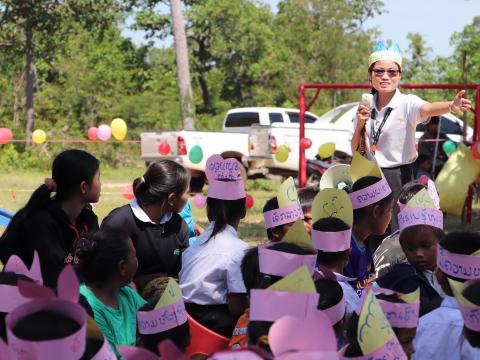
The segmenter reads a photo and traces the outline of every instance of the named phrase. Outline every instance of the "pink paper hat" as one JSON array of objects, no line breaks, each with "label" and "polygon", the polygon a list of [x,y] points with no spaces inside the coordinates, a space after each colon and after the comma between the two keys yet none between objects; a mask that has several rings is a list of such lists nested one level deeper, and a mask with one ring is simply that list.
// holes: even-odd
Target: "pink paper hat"
[{"label": "pink paper hat", "polygon": [[312,228],[311,233],[313,246],[318,250],[326,252],[337,252],[344,251],[350,249],[351,245],[351,239],[352,229],[342,231],[332,232],[322,231],[316,230]]},{"label": "pink paper hat", "polygon": [[245,189],[243,179],[242,180],[240,170],[241,164],[234,158],[223,159],[220,155],[213,155],[208,158],[206,163],[205,172],[209,184],[208,189],[208,197],[224,200],[237,200],[246,197]]},{"label": "pink paper hat", "polygon": [[[6,323],[7,337],[9,345],[17,355],[18,360],[28,360],[32,359],[39,360],[58,358],[69,360],[77,360],[83,355],[86,345],[86,312],[81,306],[77,304],[79,297],[79,283],[72,267],[67,265],[60,274],[58,280],[58,298],[51,289],[37,284],[19,280],[19,289],[21,294],[25,297],[32,298],[32,300],[16,308],[6,316]],[[32,341],[19,338],[14,334],[13,329],[20,320],[29,315],[42,311],[52,311],[67,316],[79,324],[80,329],[74,333],[64,338],[51,340],[39,341]]]},{"label": "pink paper hat", "polygon": [[[327,315],[330,320],[332,325],[336,324],[344,318],[346,310],[346,302],[343,294],[341,300],[336,304],[326,309],[320,310]],[[328,269],[321,265],[315,272],[313,278],[315,281],[319,279],[326,279],[337,282],[335,274]]]},{"label": "pink paper hat", "polygon": [[247,348],[240,348],[242,349],[229,350],[218,352],[214,354],[207,359],[212,360],[256,360],[273,359],[272,356],[265,352],[260,349],[255,349],[255,350]]},{"label": "pink paper hat", "polygon": [[346,346],[339,351],[340,360],[348,360],[346,359],[355,360],[407,360],[407,356],[405,354],[401,345],[396,337],[394,337],[390,340],[383,346],[377,350],[370,353],[362,356],[352,357],[345,357],[344,355],[346,350],[348,346]]},{"label": "pink paper hat", "polygon": [[2,338],[0,338],[0,354],[2,354],[2,358],[8,359],[11,360],[16,360],[17,358],[17,356],[15,352],[4,342]]},{"label": "pink paper hat", "polygon": [[413,196],[398,214],[398,222],[400,231],[412,226],[419,225],[429,225],[443,230],[443,213],[438,209],[438,205],[432,197],[431,193],[439,199],[434,186],[432,182],[429,190],[423,189]]},{"label": "pink paper hat", "polygon": [[271,327],[268,334],[270,349],[277,360],[315,359],[334,360],[338,359],[337,348],[337,340],[332,326],[329,321],[328,316],[321,311],[317,310],[311,313],[308,318],[300,318],[292,316],[285,316],[277,320]]},{"label": "pink paper hat", "polygon": [[265,225],[267,229],[286,224],[291,223],[299,219],[303,219],[304,215],[300,204],[293,204],[286,207],[276,209],[268,211],[263,213]]},{"label": "pink paper hat", "polygon": [[160,353],[161,357],[162,360],[190,360],[190,357],[189,357],[181,352],[174,342],[170,339],[164,339],[158,346],[158,352]]},{"label": "pink paper hat", "polygon": [[283,277],[298,269],[304,265],[306,265],[312,275],[315,268],[317,254],[309,254],[305,255],[286,253],[287,252],[273,250],[264,245],[258,245],[259,259],[259,269],[261,273],[269,275],[281,276]]},{"label": "pink paper hat", "polygon": [[[420,306],[420,300],[416,298],[414,302],[396,303],[376,298],[391,326],[395,328],[416,328],[418,325]],[[371,287],[371,288],[375,295],[381,294],[390,295],[395,295],[399,298],[406,297],[411,294],[404,294],[388,289],[376,287]],[[366,296],[366,292],[364,291],[355,313],[359,314],[363,306]],[[412,294],[416,294],[416,292],[412,293]]]},{"label": "pink paper hat", "polygon": [[352,202],[353,209],[358,209],[363,208],[376,203],[390,195],[392,191],[386,179],[382,178],[377,182],[367,187],[353,192],[349,194]]},{"label": "pink paper hat", "polygon": [[37,251],[34,251],[32,264],[29,270],[21,259],[16,255],[12,255],[8,260],[4,268],[3,272],[10,272],[18,274],[24,275],[34,281],[38,284],[43,285],[43,280],[41,271],[41,267],[39,257]]},{"label": "pink paper hat", "polygon": [[132,346],[117,346],[117,349],[121,355],[124,360],[161,360],[161,358],[157,355],[143,348],[140,348]]},{"label": "pink paper hat", "polygon": [[140,334],[157,334],[174,328],[187,322],[187,314],[183,299],[181,298],[176,301],[175,303],[149,311],[138,311],[137,313],[138,329]]},{"label": "pink paper hat", "polygon": [[469,280],[475,280],[480,278],[480,257],[478,256],[458,254],[450,252],[439,245],[437,247],[437,266],[445,273],[450,276],[462,279]]},{"label": "pink paper hat", "polygon": [[[35,281],[39,284],[43,284],[43,280],[41,274],[39,258],[37,252],[35,251],[31,268],[29,270],[21,259],[17,255],[12,255],[8,260],[4,268],[4,272],[10,272],[24,275]],[[0,284],[0,294],[3,294],[0,298],[0,312],[4,313],[8,313],[18,306],[32,300],[20,294],[18,286],[14,285]]]},{"label": "pink paper hat", "polygon": [[456,299],[458,304],[459,309],[462,315],[464,322],[464,326],[471,331],[480,332],[480,306],[472,302],[463,295],[465,291],[469,286],[480,283],[480,279],[473,280],[469,280],[464,283],[449,278],[448,281]]},{"label": "pink paper hat", "polygon": [[283,291],[256,289],[252,289],[250,295],[250,321],[275,321],[283,316],[290,315],[295,316],[302,319],[306,319],[313,312],[317,311],[317,307],[319,298],[319,294],[313,293],[287,292]]},{"label": "pink paper hat", "polygon": [[102,346],[98,352],[90,359],[92,360],[117,360],[116,356],[113,352],[107,340],[104,339],[103,345]]}]

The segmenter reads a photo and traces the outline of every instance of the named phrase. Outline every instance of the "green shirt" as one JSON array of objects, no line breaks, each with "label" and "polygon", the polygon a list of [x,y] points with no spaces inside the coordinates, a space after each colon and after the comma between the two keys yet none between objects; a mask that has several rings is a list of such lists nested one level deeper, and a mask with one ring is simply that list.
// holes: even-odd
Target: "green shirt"
[{"label": "green shirt", "polygon": [[125,286],[120,289],[117,295],[118,309],[107,306],[97,298],[91,290],[83,283],[80,287],[80,292],[87,300],[93,311],[95,320],[101,329],[104,335],[118,356],[116,345],[136,345],[137,322],[136,313],[139,308],[147,303],[138,293],[128,286]]}]

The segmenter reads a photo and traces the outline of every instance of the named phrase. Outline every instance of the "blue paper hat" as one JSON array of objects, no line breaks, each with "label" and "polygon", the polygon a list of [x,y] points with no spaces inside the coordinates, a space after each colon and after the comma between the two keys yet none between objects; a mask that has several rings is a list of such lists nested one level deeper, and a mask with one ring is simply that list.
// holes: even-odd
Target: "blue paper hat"
[{"label": "blue paper hat", "polygon": [[399,46],[396,43],[388,47],[382,42],[380,41],[375,44],[374,49],[369,58],[369,67],[374,63],[381,60],[390,60],[396,62],[401,68],[402,64],[402,59]]}]

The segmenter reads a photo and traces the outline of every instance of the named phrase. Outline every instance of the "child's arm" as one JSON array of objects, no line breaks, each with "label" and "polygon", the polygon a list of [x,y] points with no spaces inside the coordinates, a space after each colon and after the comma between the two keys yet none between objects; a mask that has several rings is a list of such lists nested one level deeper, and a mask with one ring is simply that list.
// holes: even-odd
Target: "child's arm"
[{"label": "child's arm", "polygon": [[435,102],[431,103],[426,103],[420,107],[420,117],[423,118],[434,116],[442,115],[449,112],[463,112],[471,109],[471,101],[467,99],[463,98],[466,90],[462,90],[457,93],[452,101]]}]

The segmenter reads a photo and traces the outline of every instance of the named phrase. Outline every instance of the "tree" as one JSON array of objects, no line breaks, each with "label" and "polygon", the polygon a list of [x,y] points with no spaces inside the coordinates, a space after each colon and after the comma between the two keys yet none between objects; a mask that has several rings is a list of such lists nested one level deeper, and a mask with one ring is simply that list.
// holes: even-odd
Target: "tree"
[{"label": "tree", "polygon": [[[30,0],[1,0],[0,5],[1,16],[0,21],[0,30],[3,49],[9,48],[14,50],[22,48],[25,58],[25,85],[26,107],[26,140],[28,145],[31,141],[31,134],[35,127],[34,96],[37,76],[35,62],[36,45],[43,38],[54,38],[54,34],[61,30],[65,30],[62,26],[63,21],[70,17],[82,22],[89,27],[100,26],[113,20],[112,9],[116,9],[116,4],[114,0],[100,0],[96,1],[86,0],[42,0],[38,1]],[[53,51],[51,46],[49,51]]]}]

